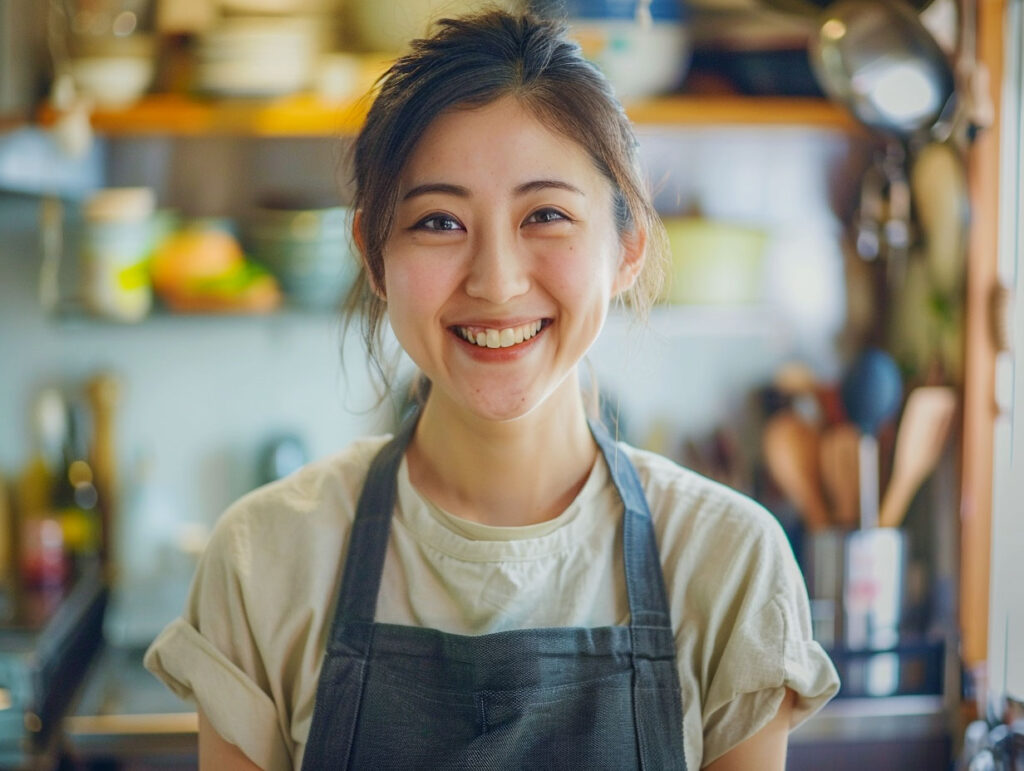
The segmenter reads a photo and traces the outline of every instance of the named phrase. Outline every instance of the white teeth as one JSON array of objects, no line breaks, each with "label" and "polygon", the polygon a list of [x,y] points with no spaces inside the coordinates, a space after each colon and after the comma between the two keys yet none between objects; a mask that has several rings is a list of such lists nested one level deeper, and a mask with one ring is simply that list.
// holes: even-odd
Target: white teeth
[{"label": "white teeth", "polygon": [[458,334],[466,340],[480,347],[493,348],[499,348],[510,347],[530,339],[540,331],[543,325],[541,321],[537,321],[519,326],[500,329],[487,329],[474,332],[464,327],[456,327]]}]

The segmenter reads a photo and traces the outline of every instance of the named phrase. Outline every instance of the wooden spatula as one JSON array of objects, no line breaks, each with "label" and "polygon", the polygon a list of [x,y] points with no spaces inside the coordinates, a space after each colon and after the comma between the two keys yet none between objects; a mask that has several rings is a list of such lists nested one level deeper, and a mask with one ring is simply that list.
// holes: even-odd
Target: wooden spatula
[{"label": "wooden spatula", "polygon": [[913,498],[923,481],[933,470],[938,461],[948,436],[956,409],[956,397],[952,388],[941,386],[915,388],[908,397],[899,426],[896,442],[893,471],[880,508],[879,525],[897,528],[902,522]]},{"label": "wooden spatula", "polygon": [[827,427],[822,434],[820,444],[820,462],[822,479],[831,504],[832,517],[836,524],[847,529],[854,529],[859,523],[859,432],[856,426],[851,423],[840,423]]},{"label": "wooden spatula", "polygon": [[821,488],[819,461],[818,432],[789,409],[774,414],[766,423],[762,438],[763,448],[768,469],[779,486],[795,505],[809,530],[818,531],[829,527],[827,507]]}]

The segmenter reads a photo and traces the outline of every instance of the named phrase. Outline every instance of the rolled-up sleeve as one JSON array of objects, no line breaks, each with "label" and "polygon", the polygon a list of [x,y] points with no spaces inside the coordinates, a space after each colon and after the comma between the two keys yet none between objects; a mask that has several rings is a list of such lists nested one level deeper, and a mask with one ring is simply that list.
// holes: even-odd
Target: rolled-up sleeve
[{"label": "rolled-up sleeve", "polygon": [[839,689],[839,677],[826,652],[812,637],[806,587],[791,551],[780,530],[772,523],[758,540],[757,555],[746,562],[749,573],[741,583],[747,593],[737,605],[740,612],[718,631],[721,646],[703,705],[704,750],[703,765],[708,764],[760,730],[775,716],[788,688],[797,694],[791,727],[804,721],[829,701]]},{"label": "rolled-up sleeve", "polygon": [[247,608],[246,577],[249,573],[251,562],[245,520],[231,516],[230,509],[220,521],[201,559],[191,586],[189,599],[182,616],[170,624],[152,643],[144,659],[144,666],[179,696],[197,704],[221,738],[238,747],[252,761],[268,771],[292,768],[291,757],[269,686]]}]

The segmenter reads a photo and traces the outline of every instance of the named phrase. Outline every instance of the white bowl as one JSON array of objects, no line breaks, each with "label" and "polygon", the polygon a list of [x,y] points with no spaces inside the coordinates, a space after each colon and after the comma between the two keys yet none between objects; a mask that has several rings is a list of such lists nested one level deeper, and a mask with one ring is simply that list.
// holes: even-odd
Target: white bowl
[{"label": "white bowl", "polygon": [[653,96],[672,91],[681,84],[689,64],[691,49],[689,26],[683,22],[655,20],[646,26],[633,20],[578,18],[569,20],[571,34],[579,43],[585,55],[599,66],[613,86],[619,100],[623,102]]},{"label": "white bowl", "polygon": [[144,94],[152,82],[155,72],[155,65],[153,59],[149,57],[121,55],[106,55],[104,56],[86,56],[72,59],[70,64],[72,76],[77,87],[83,95],[92,99],[96,105],[109,108],[117,108],[131,104]]}]

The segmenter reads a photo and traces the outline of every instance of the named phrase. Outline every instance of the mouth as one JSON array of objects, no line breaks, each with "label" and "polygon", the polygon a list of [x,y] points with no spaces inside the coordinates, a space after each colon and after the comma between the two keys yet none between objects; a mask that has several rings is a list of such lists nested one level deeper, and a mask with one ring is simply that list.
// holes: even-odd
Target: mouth
[{"label": "mouth", "polygon": [[502,328],[475,326],[466,326],[456,325],[450,328],[456,335],[469,343],[481,348],[497,349],[502,348],[509,348],[526,342],[534,338],[552,323],[550,319],[544,318],[516,326]]}]

